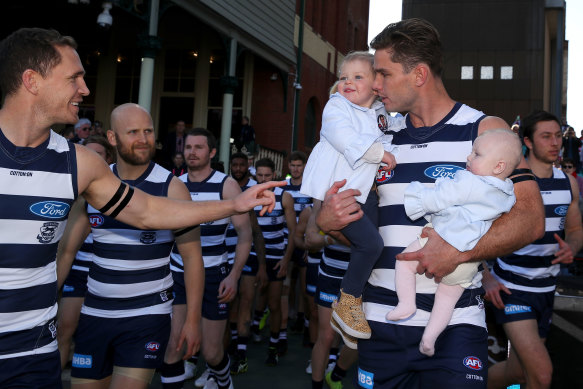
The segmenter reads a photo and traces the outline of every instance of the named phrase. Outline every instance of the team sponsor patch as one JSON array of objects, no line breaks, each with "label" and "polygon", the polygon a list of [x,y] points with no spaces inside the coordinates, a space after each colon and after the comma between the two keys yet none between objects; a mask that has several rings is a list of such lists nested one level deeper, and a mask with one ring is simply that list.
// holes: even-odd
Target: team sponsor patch
[{"label": "team sponsor patch", "polygon": [[246,272],[251,272],[252,270],[251,266],[245,265],[244,264],[243,271]]},{"label": "team sponsor patch", "polygon": [[316,289],[316,286],[314,285],[306,285],[306,290],[311,293],[315,293]]},{"label": "team sponsor patch", "polygon": [[478,357],[472,356],[467,356],[463,361],[464,366],[465,366],[470,369],[478,371],[478,370],[482,370],[483,366],[482,362]]},{"label": "team sponsor patch", "polygon": [[505,315],[519,314],[522,313],[532,312],[532,308],[529,306],[522,305],[508,304],[509,305],[505,305],[504,309]]},{"label": "team sponsor patch", "polygon": [[559,206],[554,209],[555,214],[559,216],[564,216],[566,215],[568,210],[568,206],[564,205],[560,206]]},{"label": "team sponsor patch", "polygon": [[388,172],[384,170],[383,171],[380,165],[375,178],[377,185],[379,185],[386,184],[394,175],[394,171],[390,171]]},{"label": "team sponsor patch", "polygon": [[104,217],[101,215],[90,215],[89,218],[90,225],[95,228],[100,226],[103,225],[104,221]]},{"label": "team sponsor patch", "polygon": [[358,382],[359,386],[364,388],[371,389],[373,388],[374,382],[374,373],[369,372],[365,371],[360,368],[358,368]]},{"label": "team sponsor patch", "polygon": [[145,345],[146,350],[147,350],[150,352],[157,352],[160,348],[160,343],[153,341],[149,342]]},{"label": "team sponsor patch", "polygon": [[320,300],[332,303],[333,302],[336,300],[337,300],[337,295],[327,293],[320,291],[320,292],[319,296]]},{"label": "team sponsor patch", "polygon": [[54,201],[44,201],[33,204],[28,208],[34,214],[45,218],[56,219],[61,219],[66,217],[70,210],[70,206],[64,202]]},{"label": "team sponsor patch", "polygon": [[424,171],[424,175],[432,179],[443,178],[448,178],[452,179],[457,171],[464,170],[461,166],[446,164],[436,165],[429,167]]},{"label": "team sponsor patch", "polygon": [[38,238],[39,242],[44,244],[49,243],[54,239],[56,235],[56,231],[60,223],[56,222],[46,222],[41,226],[39,235],[37,235],[37,240]]},{"label": "team sponsor patch", "polygon": [[386,117],[382,114],[381,114],[377,116],[377,120],[378,128],[382,131],[384,131],[388,129],[388,122]]},{"label": "team sponsor patch", "polygon": [[73,292],[75,290],[74,286],[67,285],[63,285],[63,292]]},{"label": "team sponsor patch", "polygon": [[156,231],[145,231],[140,233],[140,242],[144,244],[151,244],[156,242]]},{"label": "team sponsor patch", "polygon": [[92,355],[88,355],[78,354],[74,353],[72,360],[72,366],[78,368],[92,368]]}]

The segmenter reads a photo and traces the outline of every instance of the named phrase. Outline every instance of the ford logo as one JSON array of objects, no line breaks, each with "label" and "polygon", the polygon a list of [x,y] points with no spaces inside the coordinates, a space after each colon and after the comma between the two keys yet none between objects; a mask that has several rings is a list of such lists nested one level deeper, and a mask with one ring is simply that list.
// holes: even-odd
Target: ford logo
[{"label": "ford logo", "polygon": [[435,165],[428,168],[424,170],[424,175],[432,179],[443,178],[447,178],[452,179],[457,171],[462,170],[466,170],[461,167],[456,165],[443,164],[445,165]]},{"label": "ford logo", "polygon": [[42,201],[44,202],[39,202],[32,205],[29,208],[32,213],[38,216],[53,219],[58,219],[65,218],[68,214],[70,209],[69,205],[63,202],[55,201]]},{"label": "ford logo", "polygon": [[566,205],[562,205],[564,206],[559,206],[554,209],[555,214],[559,216],[564,216],[566,215],[568,210],[568,206]]},{"label": "ford logo", "polygon": [[478,358],[473,356],[469,356],[465,358],[463,362],[464,366],[465,366],[473,370],[481,370],[483,366],[481,360]]}]

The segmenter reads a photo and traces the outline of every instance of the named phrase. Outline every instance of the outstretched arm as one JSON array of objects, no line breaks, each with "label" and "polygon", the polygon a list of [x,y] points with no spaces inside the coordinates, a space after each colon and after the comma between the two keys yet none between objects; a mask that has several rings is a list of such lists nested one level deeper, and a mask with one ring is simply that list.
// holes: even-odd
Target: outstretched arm
[{"label": "outstretched arm", "polygon": [[[235,214],[244,213],[258,205],[263,207],[262,212],[267,212],[272,210],[275,204],[275,198],[270,188],[286,185],[286,181],[270,182],[253,186],[233,199],[220,201],[197,202],[176,200],[155,196],[151,196],[135,188],[133,196],[127,205],[123,207],[116,219],[142,229],[167,229],[176,230],[209,221],[220,219]],[[114,196],[119,187],[121,182],[111,171],[102,159],[94,153],[82,147],[77,147],[79,190],[90,204],[97,209],[104,207]],[[109,215],[120,206],[128,194],[130,189],[126,186],[123,190],[120,197],[105,214]]]}]

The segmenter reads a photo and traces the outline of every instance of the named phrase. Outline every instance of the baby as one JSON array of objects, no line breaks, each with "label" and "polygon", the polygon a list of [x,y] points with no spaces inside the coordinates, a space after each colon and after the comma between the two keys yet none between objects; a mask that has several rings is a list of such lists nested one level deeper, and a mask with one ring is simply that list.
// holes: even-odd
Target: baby
[{"label": "baby", "polygon": [[[375,73],[373,67],[374,58],[372,54],[367,52],[354,52],[347,55],[340,67],[339,79],[334,88],[338,91],[332,94],[323,112],[321,139],[312,152],[307,163],[300,192],[315,199],[324,200],[325,193],[335,181],[347,180],[344,188],[359,189],[362,194],[356,199],[363,207],[364,217],[350,224],[341,231],[351,244],[351,254],[348,268],[341,282],[341,291],[338,303],[333,309],[331,326],[345,338],[346,334],[356,338],[370,338],[371,331],[362,311],[362,292],[374,265],[383,249],[384,243],[378,232],[377,212],[378,208],[376,194],[371,189],[380,163],[387,165],[382,169],[391,170],[396,166],[396,160],[392,153],[396,150],[391,144],[392,136],[383,135],[385,130],[398,130],[405,119],[390,117],[372,89]],[[356,344],[351,341],[345,344]]]},{"label": "baby", "polygon": [[[495,219],[512,208],[516,200],[513,190],[513,183],[507,178],[518,165],[522,158],[520,138],[510,130],[498,129],[485,132],[475,139],[472,152],[467,158],[466,169],[458,171],[453,179],[441,178],[437,179],[434,187],[429,188],[416,181],[410,183],[404,194],[404,204],[406,213],[413,221],[424,216],[443,239],[460,251],[470,251],[488,230]],[[469,287],[478,270],[479,262],[471,262],[459,265],[454,272],[443,278],[437,289],[429,321],[424,331],[420,345],[420,352],[431,357],[434,353],[435,341],[448,324],[453,314],[454,309],[465,288]],[[406,319],[416,312],[416,261],[396,261],[395,286],[399,301],[397,306],[386,315],[387,320],[394,321]],[[426,238],[417,238],[403,252],[417,251],[422,248],[426,242]]]}]

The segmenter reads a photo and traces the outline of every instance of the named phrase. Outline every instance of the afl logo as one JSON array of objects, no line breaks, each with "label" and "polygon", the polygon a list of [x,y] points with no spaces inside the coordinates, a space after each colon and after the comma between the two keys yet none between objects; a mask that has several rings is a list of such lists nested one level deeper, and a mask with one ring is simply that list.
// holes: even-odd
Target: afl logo
[{"label": "afl logo", "polygon": [[33,214],[46,218],[55,219],[61,219],[66,217],[70,209],[69,205],[63,202],[55,201],[45,201],[36,203],[30,206],[29,209]]},{"label": "afl logo", "polygon": [[104,217],[100,215],[90,215],[89,218],[89,220],[91,227],[97,227],[101,226],[104,222]]},{"label": "afl logo", "polygon": [[465,358],[463,362],[464,366],[465,366],[473,370],[481,370],[483,366],[481,360],[478,358],[473,356],[469,356]]},{"label": "afl logo", "polygon": [[460,170],[465,170],[461,167],[456,165],[449,165],[443,164],[445,165],[435,165],[425,169],[424,174],[426,176],[433,179],[442,178],[448,178],[453,179],[456,172]]},{"label": "afl logo", "polygon": [[155,352],[159,350],[160,348],[160,344],[157,342],[150,342],[145,345],[146,350],[150,351],[151,352]]},{"label": "afl logo", "polygon": [[568,206],[564,205],[563,206],[559,206],[554,209],[555,214],[559,216],[564,216],[566,215],[568,210]]},{"label": "afl logo", "polygon": [[376,182],[378,185],[385,184],[394,176],[394,171],[392,170],[388,172],[384,170],[383,171],[381,166],[379,168],[376,175]]},{"label": "afl logo", "polygon": [[377,118],[378,128],[382,131],[387,130],[388,128],[388,124],[387,119],[383,114],[377,116]]}]

